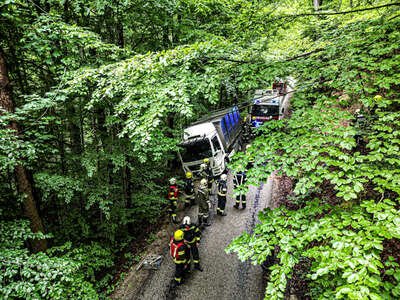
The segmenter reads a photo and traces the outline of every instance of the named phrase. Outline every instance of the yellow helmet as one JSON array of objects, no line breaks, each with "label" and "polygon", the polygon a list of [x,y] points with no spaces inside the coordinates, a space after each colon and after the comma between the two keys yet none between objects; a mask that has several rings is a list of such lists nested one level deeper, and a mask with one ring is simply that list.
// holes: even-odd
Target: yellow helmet
[{"label": "yellow helmet", "polygon": [[184,236],[184,232],[181,230],[179,229],[175,231],[174,234],[174,240],[179,241],[183,240]]},{"label": "yellow helmet", "polygon": [[208,164],[209,162],[209,158],[204,158],[203,161],[204,163]]},{"label": "yellow helmet", "polygon": [[192,179],[192,172],[186,172],[186,178],[190,179],[191,177]]}]

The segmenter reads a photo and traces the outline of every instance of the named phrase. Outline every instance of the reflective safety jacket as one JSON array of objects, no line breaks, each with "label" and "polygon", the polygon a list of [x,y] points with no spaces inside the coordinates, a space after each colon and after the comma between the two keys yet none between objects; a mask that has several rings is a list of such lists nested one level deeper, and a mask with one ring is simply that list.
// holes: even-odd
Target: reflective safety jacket
[{"label": "reflective safety jacket", "polygon": [[201,237],[201,233],[200,229],[194,224],[192,223],[188,225],[183,224],[179,226],[181,227],[180,228],[184,233],[184,240],[188,242],[189,244],[193,244],[200,241]]},{"label": "reflective safety jacket", "polygon": [[179,190],[177,185],[170,185],[168,190],[168,194],[167,198],[170,200],[177,200],[178,198]]},{"label": "reflective safety jacket", "polygon": [[246,176],[245,172],[241,171],[242,172],[239,172],[235,175],[233,179],[234,185],[236,187],[245,183],[246,181]]},{"label": "reflective safety jacket", "polygon": [[182,241],[175,241],[173,237],[171,237],[169,245],[170,249],[170,254],[175,264],[185,264],[189,262],[190,256],[190,251],[186,244]]},{"label": "reflective safety jacket", "polygon": [[194,193],[194,184],[192,179],[191,178],[189,179],[185,179],[184,190],[185,194],[188,195],[193,195]]},{"label": "reflective safety jacket", "polygon": [[227,182],[223,180],[220,180],[218,183],[218,195],[221,196],[226,196],[227,194]]},{"label": "reflective safety jacket", "polygon": [[209,181],[207,182],[212,182],[214,178],[213,179],[213,174],[211,170],[210,166],[206,166],[208,167],[200,172],[200,177],[203,178],[207,179]]},{"label": "reflective safety jacket", "polygon": [[207,214],[209,210],[210,202],[209,196],[209,192],[207,188],[201,189],[199,188],[195,196],[196,198],[196,202],[199,206],[199,213],[203,214]]}]

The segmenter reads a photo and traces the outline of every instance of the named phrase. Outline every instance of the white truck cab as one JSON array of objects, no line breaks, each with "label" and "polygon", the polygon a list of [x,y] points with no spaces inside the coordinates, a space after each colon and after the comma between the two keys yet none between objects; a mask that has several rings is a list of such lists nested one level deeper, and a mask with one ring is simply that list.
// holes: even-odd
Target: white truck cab
[{"label": "white truck cab", "polygon": [[234,153],[239,149],[241,141],[241,128],[239,112],[237,106],[229,109],[223,110],[216,113],[203,121],[198,121],[184,130],[183,138],[180,144],[180,148],[179,157],[185,172],[189,171],[197,174],[200,170],[200,166],[203,162],[204,158],[209,158],[212,171],[214,176],[218,176],[224,172],[226,168],[226,158]]},{"label": "white truck cab", "polygon": [[211,167],[214,175],[220,175],[225,169],[225,152],[221,141],[215,127],[211,122],[195,125],[184,130],[184,139],[180,145],[182,149],[179,153],[181,158],[183,168],[185,172],[189,171],[197,174],[200,170],[200,166],[203,162],[203,158],[209,158]]}]

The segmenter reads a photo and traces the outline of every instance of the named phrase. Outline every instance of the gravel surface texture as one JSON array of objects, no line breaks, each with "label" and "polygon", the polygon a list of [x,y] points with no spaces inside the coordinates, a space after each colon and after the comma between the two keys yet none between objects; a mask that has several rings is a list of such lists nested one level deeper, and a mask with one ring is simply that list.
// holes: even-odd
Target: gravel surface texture
[{"label": "gravel surface texture", "polygon": [[[252,265],[248,262],[240,262],[235,254],[226,254],[224,250],[231,240],[245,231],[251,232],[258,221],[258,211],[270,206],[271,198],[271,188],[272,180],[268,180],[267,184],[262,184],[258,187],[251,187],[247,195],[247,210],[237,210],[233,208],[234,200],[232,193],[233,184],[231,174],[228,179],[229,190],[226,211],[228,216],[222,217],[214,214],[211,218],[212,225],[203,230],[203,235],[199,249],[200,253],[201,264],[204,270],[203,272],[193,270],[183,285],[171,292],[169,286],[174,274],[174,265],[168,254],[167,244],[164,250],[165,259],[160,269],[152,272],[139,291],[135,295],[125,299],[221,299],[263,299],[264,287],[261,267]],[[193,220],[197,220],[197,208],[196,206],[181,214],[180,217],[187,213]]]}]

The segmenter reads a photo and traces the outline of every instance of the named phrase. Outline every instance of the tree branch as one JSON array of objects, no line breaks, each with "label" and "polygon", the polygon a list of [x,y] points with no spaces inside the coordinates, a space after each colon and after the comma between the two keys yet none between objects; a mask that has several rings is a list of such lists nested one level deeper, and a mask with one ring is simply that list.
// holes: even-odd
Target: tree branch
[{"label": "tree branch", "polygon": [[[225,61],[232,62],[240,64],[265,64],[266,62],[262,60],[244,60],[232,59],[228,57],[205,57],[202,63],[206,63],[212,61]],[[273,61],[277,63],[282,62],[286,62],[295,60],[301,58],[306,57],[312,54],[317,53],[325,49],[323,48],[320,48],[307,52],[291,57],[281,60],[279,60]]]},{"label": "tree branch", "polygon": [[286,15],[277,17],[267,21],[266,23],[270,23],[281,19],[292,18],[304,17],[311,16],[337,15],[341,15],[355,13],[365,11],[373,10],[387,7],[396,6],[400,6],[400,2],[396,2],[394,3],[390,3],[382,5],[371,7],[345,11],[337,12],[323,12],[323,11],[316,13],[306,13],[290,15]]},{"label": "tree branch", "polygon": [[304,57],[308,56],[312,54],[317,53],[325,49],[323,48],[319,48],[308,52],[303,53],[293,57],[285,59],[286,60],[282,60],[286,62],[291,61]]}]

